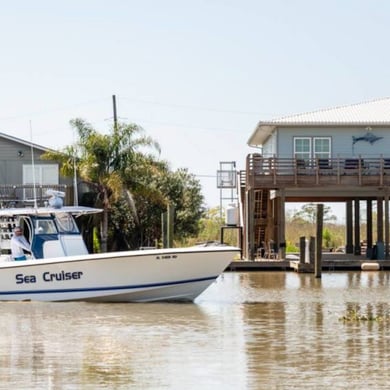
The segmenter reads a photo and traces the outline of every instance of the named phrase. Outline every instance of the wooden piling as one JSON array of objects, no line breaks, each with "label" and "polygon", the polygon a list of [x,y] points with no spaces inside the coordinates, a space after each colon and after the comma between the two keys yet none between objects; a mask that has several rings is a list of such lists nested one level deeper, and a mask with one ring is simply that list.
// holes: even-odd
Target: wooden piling
[{"label": "wooden piling", "polygon": [[304,237],[300,237],[299,242],[300,250],[299,257],[299,261],[302,265],[303,264],[305,263],[306,245],[306,238]]},{"label": "wooden piling", "polygon": [[310,236],[309,239],[309,262],[313,267],[315,262],[316,244],[316,238],[312,236]]},{"label": "wooden piling", "polygon": [[316,279],[317,278],[321,278],[322,266],[322,245],[323,223],[323,204],[319,204],[317,205],[316,228],[316,240],[315,263],[314,271]]}]

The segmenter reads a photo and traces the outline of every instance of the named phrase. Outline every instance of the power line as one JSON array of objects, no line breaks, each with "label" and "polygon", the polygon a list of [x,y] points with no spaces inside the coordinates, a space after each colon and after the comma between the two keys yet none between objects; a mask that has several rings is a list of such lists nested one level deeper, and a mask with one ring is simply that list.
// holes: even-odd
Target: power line
[{"label": "power line", "polygon": [[33,116],[37,116],[42,115],[53,112],[63,111],[68,109],[71,108],[79,107],[88,105],[105,100],[107,99],[105,98],[99,98],[101,99],[96,99],[84,102],[77,103],[60,107],[37,111],[30,113],[23,114],[5,117],[0,117],[0,120],[8,120],[28,118]]},{"label": "power line", "polygon": [[259,116],[262,115],[258,112],[245,111],[231,110],[216,108],[205,107],[199,106],[186,105],[174,103],[165,103],[157,101],[138,99],[135,98],[121,97],[121,99],[138,102],[147,104],[173,107],[190,109],[195,110],[215,112],[225,113],[229,113],[243,115],[254,115]]},{"label": "power line", "polygon": [[199,126],[189,125],[181,123],[182,124],[176,124],[172,123],[155,121],[149,120],[145,119],[147,120],[136,120],[136,122],[143,122],[152,124],[165,126],[176,127],[192,129],[197,129],[206,131],[209,130],[213,130],[231,132],[237,132],[237,129],[218,128],[212,127]]},{"label": "power line", "polygon": [[[226,113],[245,115],[253,115],[260,116],[260,113],[256,112],[247,112],[234,110],[230,110],[206,107],[186,105],[172,103],[168,103],[125,97],[121,97],[121,99],[125,100],[157,105],[171,107],[175,107],[196,110],[213,112]],[[0,117],[0,121],[14,120],[17,119],[29,118],[37,116],[42,116],[46,114],[67,110],[71,108],[75,108],[93,104],[99,102],[107,101],[107,98],[99,98],[91,100],[55,108],[51,108],[23,114],[5,117]],[[237,132],[237,129],[233,129],[213,127],[197,126],[180,123],[173,123],[149,120],[150,119],[141,119],[139,120],[132,120],[132,122],[142,122],[159,125],[191,129],[198,129],[206,131],[210,130],[214,131]],[[92,122],[96,123],[96,120]]]}]

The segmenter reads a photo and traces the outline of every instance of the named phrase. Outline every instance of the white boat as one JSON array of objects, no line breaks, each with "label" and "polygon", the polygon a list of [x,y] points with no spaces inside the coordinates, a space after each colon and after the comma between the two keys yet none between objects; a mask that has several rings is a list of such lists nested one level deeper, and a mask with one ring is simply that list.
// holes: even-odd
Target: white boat
[{"label": "white boat", "polygon": [[[109,302],[141,302],[166,300],[183,301],[192,301],[213,283],[239,253],[239,248],[227,246],[196,246],[187,248],[153,249],[93,254],[89,254],[74,219],[80,215],[99,212],[102,210],[78,206],[44,207],[0,209],[0,218],[2,225],[2,238],[9,233],[9,239],[14,225],[22,225],[31,244],[32,256],[22,261],[16,261],[8,254],[1,254],[0,259],[0,300],[34,301],[66,301],[75,300]],[[6,246],[7,240],[1,240],[2,252]]]}]

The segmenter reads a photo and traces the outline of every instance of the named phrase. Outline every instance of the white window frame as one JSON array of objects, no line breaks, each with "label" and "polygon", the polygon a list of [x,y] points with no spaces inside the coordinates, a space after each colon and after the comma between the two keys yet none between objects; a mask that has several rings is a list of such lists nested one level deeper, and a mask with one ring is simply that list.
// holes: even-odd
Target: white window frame
[{"label": "white window frame", "polygon": [[[312,158],[331,158],[331,137],[294,137],[293,141],[294,143],[293,148],[294,146],[294,157],[300,159],[306,160]],[[328,140],[329,149],[330,150],[326,152],[322,151],[316,151],[316,141],[320,140]],[[297,140],[309,140],[309,151],[305,152],[297,151]]]},{"label": "white window frame", "polygon": [[[312,154],[312,142],[311,137],[294,137],[294,154],[295,158],[299,159],[306,160],[310,158]],[[308,140],[309,142],[309,151],[297,151],[297,141],[301,141],[304,140]]]},{"label": "white window frame", "polygon": [[[313,137],[313,157],[316,158],[330,158],[331,156],[331,138],[329,137]],[[321,151],[316,152],[316,141],[322,141],[324,140],[328,141],[328,150],[327,152]]]}]

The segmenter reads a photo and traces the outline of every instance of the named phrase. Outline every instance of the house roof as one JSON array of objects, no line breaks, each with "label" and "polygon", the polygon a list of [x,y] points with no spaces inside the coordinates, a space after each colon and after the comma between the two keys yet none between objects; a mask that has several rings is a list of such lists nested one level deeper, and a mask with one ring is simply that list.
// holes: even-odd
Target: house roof
[{"label": "house roof", "polygon": [[302,127],[313,126],[371,126],[390,126],[390,98],[383,98],[356,104],[342,106],[305,113],[278,118],[268,121],[260,121],[247,142],[249,146],[261,146],[274,130],[276,128],[280,126],[293,127],[298,126]]},{"label": "house roof", "polygon": [[51,150],[50,148],[44,147],[22,139],[3,133],[0,132],[0,137],[23,145],[46,152]]}]

